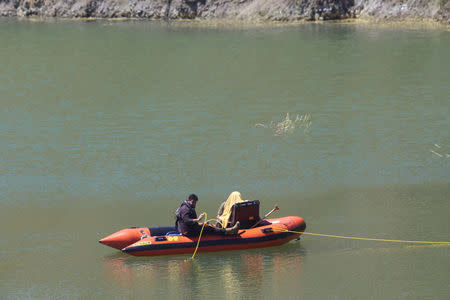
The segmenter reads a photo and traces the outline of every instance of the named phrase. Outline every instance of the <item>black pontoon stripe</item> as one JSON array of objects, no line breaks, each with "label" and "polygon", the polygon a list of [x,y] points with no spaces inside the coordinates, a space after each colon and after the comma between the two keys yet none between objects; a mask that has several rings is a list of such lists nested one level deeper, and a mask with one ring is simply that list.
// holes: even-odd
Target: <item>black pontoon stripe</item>
[{"label": "black pontoon stripe", "polygon": [[[296,233],[286,233],[285,232],[278,234],[273,234],[261,237],[251,238],[241,238],[225,239],[221,239],[209,241],[200,241],[199,247],[218,246],[229,245],[258,243],[271,241],[279,239],[283,239],[291,235],[293,235]],[[197,245],[197,241],[193,241],[195,242],[183,243],[175,242],[170,244],[166,243],[162,244],[157,244],[157,241],[155,244],[145,245],[133,247],[128,247],[122,251],[127,252],[137,252],[155,250],[159,250],[180,248],[193,248]]]}]

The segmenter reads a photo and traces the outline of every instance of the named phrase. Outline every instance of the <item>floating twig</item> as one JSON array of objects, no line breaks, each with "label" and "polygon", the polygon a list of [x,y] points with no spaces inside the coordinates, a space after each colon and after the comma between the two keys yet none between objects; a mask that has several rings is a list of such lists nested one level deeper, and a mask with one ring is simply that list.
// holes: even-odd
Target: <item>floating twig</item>
[{"label": "floating twig", "polygon": [[431,152],[436,155],[440,157],[442,157],[444,156],[440,154],[431,149],[430,148],[430,152]]},{"label": "floating twig", "polygon": [[296,128],[304,128],[303,132],[305,134],[309,132],[309,129],[312,123],[310,114],[300,115],[296,115],[295,119],[291,119],[289,113],[287,113],[285,118],[282,122],[278,122],[270,121],[272,122],[268,125],[261,123],[255,124],[255,127],[259,127],[270,128],[274,131],[274,135],[277,136],[287,135],[293,133]]}]

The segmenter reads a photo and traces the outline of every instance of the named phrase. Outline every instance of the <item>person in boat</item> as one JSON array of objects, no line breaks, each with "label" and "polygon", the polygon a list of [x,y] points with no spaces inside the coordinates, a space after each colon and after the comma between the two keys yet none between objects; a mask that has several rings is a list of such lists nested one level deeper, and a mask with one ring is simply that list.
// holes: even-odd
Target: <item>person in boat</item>
[{"label": "person in boat", "polygon": [[[203,212],[198,218],[195,209],[198,199],[197,195],[191,194],[181,205],[176,211],[175,215],[176,219],[175,227],[178,232],[186,236],[197,236],[200,234],[203,224],[199,223],[204,216]],[[236,234],[240,226],[239,221],[231,228],[217,228],[212,226],[206,225],[203,230],[203,234],[212,234],[227,235]]]},{"label": "person in boat", "polygon": [[243,200],[241,194],[237,191],[233,191],[229,196],[226,201],[222,203],[219,209],[217,217],[217,223],[223,228],[227,228],[231,216],[232,210],[234,204],[246,201],[247,200]]},{"label": "person in boat", "polygon": [[217,214],[216,221],[218,227],[222,227],[222,225],[220,219],[221,215],[223,214],[224,208],[226,201],[224,201],[220,206]]}]

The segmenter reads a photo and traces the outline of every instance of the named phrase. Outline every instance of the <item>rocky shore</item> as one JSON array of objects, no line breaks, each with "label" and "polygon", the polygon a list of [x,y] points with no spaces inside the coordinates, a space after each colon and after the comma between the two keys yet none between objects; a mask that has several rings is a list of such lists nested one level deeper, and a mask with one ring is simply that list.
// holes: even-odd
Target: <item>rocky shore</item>
[{"label": "rocky shore", "polygon": [[276,21],[284,22],[350,19],[360,19],[378,21],[432,21],[448,25],[450,13],[450,0],[0,0],[0,17],[45,17],[68,18],[130,18],[183,20],[187,19],[204,20]]}]

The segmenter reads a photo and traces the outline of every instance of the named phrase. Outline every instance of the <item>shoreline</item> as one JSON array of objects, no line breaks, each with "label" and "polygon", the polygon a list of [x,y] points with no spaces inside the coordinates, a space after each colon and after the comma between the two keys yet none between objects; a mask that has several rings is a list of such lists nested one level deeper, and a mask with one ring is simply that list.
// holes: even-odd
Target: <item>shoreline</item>
[{"label": "shoreline", "polygon": [[87,20],[137,20],[197,24],[210,27],[223,26],[287,25],[309,23],[352,22],[375,24],[395,24],[410,27],[450,28],[450,0],[269,0],[118,0],[0,0],[0,18],[39,18]]},{"label": "shoreline", "polygon": [[243,19],[229,18],[221,19],[217,18],[205,19],[171,19],[167,20],[163,19],[134,18],[130,17],[105,18],[99,17],[74,17],[70,18],[62,17],[30,16],[25,17],[0,17],[0,20],[10,20],[36,22],[130,22],[142,22],[168,24],[176,27],[221,28],[235,28],[288,27],[309,24],[316,24],[321,25],[328,24],[351,25],[375,27],[415,29],[430,29],[450,31],[450,24],[444,24],[433,19],[429,18],[404,18],[396,20],[392,19],[383,19],[371,17],[330,20],[324,20],[310,21],[306,20],[284,21],[278,21],[263,19]]}]

